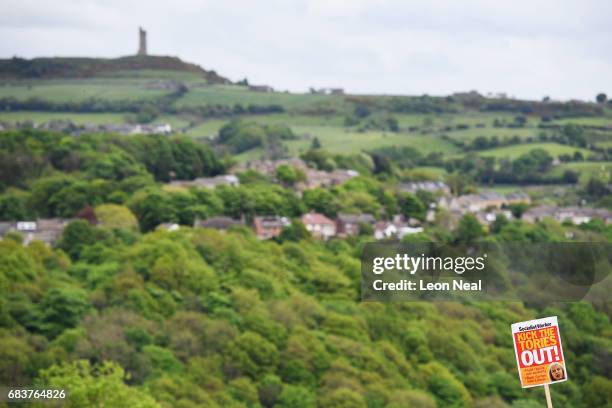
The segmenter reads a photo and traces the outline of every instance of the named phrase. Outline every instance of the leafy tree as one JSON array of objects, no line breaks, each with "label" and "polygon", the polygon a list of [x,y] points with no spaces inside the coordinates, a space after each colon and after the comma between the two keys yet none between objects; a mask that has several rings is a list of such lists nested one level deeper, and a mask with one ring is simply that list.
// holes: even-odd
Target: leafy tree
[{"label": "leafy tree", "polygon": [[173,374],[182,372],[183,367],[179,360],[174,355],[171,351],[165,348],[150,344],[143,347],[143,353],[151,362],[154,371],[157,370],[158,374],[165,373]]},{"label": "leafy tree", "polygon": [[475,241],[484,235],[483,227],[482,226],[474,215],[470,214],[465,214],[460,220],[458,228],[456,232],[456,237],[457,241],[461,242],[470,243]]},{"label": "leafy tree", "polygon": [[595,407],[596,406],[608,408],[612,399],[612,380],[599,376],[592,376],[587,383],[583,392],[584,398],[584,402],[589,406]]},{"label": "leafy tree", "polygon": [[94,229],[85,220],[76,220],[67,225],[57,246],[62,249],[73,259],[78,259],[85,247],[92,244],[96,241],[96,234]]},{"label": "leafy tree", "polygon": [[468,392],[462,384],[442,365],[436,362],[432,362],[422,366],[420,371],[423,379],[426,383],[428,388],[436,398],[439,405],[447,407],[467,407],[471,406],[471,398]]},{"label": "leafy tree", "polygon": [[314,394],[308,389],[302,386],[290,385],[286,385],[283,389],[279,397],[278,401],[274,406],[274,408],[314,408],[317,406]]},{"label": "leafy tree", "polygon": [[16,192],[10,192],[0,196],[0,220],[14,221],[23,220],[29,218],[29,212],[26,208],[28,198],[27,194]]},{"label": "leafy tree", "polygon": [[70,396],[65,400],[66,407],[83,408],[105,407],[130,408],[157,408],[161,406],[154,399],[145,392],[125,384],[126,376],[124,370],[116,364],[111,362],[106,362],[93,367],[86,361],[78,361],[61,365],[55,365],[41,372],[40,382],[49,388],[66,389]]},{"label": "leafy tree", "polygon": [[498,233],[509,223],[508,219],[502,214],[498,214],[493,222],[490,227],[491,233],[497,234]]},{"label": "leafy tree", "polygon": [[303,223],[299,220],[296,219],[292,221],[290,226],[283,228],[278,238],[282,242],[287,241],[291,241],[298,242],[302,240],[310,237],[310,232],[306,228]]},{"label": "leafy tree", "polygon": [[512,214],[515,218],[520,219],[525,212],[529,207],[530,206],[526,203],[515,203],[517,204],[512,204],[508,206]]},{"label": "leafy tree", "polygon": [[336,166],[335,162],[328,152],[322,149],[311,149],[304,153],[300,157],[306,162],[312,164],[319,170],[330,171],[334,170]]},{"label": "leafy tree", "polygon": [[28,386],[29,377],[28,372],[30,361],[34,351],[26,338],[14,336],[4,332],[0,336],[0,381],[6,384],[10,384],[13,386]]},{"label": "leafy tree", "polygon": [[278,352],[275,346],[258,334],[250,331],[247,331],[241,335],[230,345],[225,363],[227,372],[233,373],[235,372],[245,374],[256,380],[261,375],[272,372],[278,361]]},{"label": "leafy tree", "polygon": [[467,193],[471,188],[472,183],[468,178],[463,175],[459,173],[452,173],[447,175],[445,180],[454,195],[462,195]]},{"label": "leafy tree", "polygon": [[607,95],[604,93],[598,93],[596,97],[596,102],[600,104],[604,104],[607,100]]},{"label": "leafy tree", "polygon": [[579,180],[579,172],[571,170],[567,169],[569,170],[565,170],[563,174],[562,179],[564,183],[572,184],[576,184]]},{"label": "leafy tree", "polygon": [[322,146],[320,141],[316,136],[312,141],[311,145],[311,149],[320,149]]},{"label": "leafy tree", "polygon": [[366,106],[362,104],[359,104],[355,106],[354,111],[354,115],[358,118],[364,118],[372,114],[371,109]]},{"label": "leafy tree", "polygon": [[329,217],[335,217],[340,209],[341,207],[339,200],[333,193],[326,189],[320,188],[316,188],[310,189],[304,191],[302,200],[308,210],[324,214]]},{"label": "leafy tree", "polygon": [[132,230],[138,228],[138,220],[130,210],[130,209],[124,206],[113,204],[103,204],[95,207],[95,215],[100,227],[112,229],[125,229]]},{"label": "leafy tree", "polygon": [[293,185],[301,181],[305,181],[305,176],[302,170],[291,166],[285,165],[279,165],[276,170],[276,178],[282,183],[286,185]]},{"label": "leafy tree", "polygon": [[158,225],[164,222],[173,222],[177,220],[176,211],[168,197],[168,196],[158,191],[145,190],[137,192],[129,203],[129,208],[138,218],[141,230],[145,232],[152,230]]},{"label": "leafy tree", "polygon": [[400,208],[403,214],[409,217],[415,218],[422,221],[425,219],[426,211],[427,209],[423,203],[416,195],[408,193],[403,193],[399,195],[398,200]]},{"label": "leafy tree", "polygon": [[270,374],[263,377],[258,388],[259,400],[264,407],[273,407],[279,399],[280,395],[283,390],[283,384],[279,377],[272,374]]},{"label": "leafy tree", "polygon": [[600,178],[591,177],[587,183],[584,193],[588,196],[597,199],[606,196],[609,192],[608,188],[604,182]]},{"label": "leafy tree", "polygon": [[389,175],[393,173],[392,162],[386,157],[375,153],[371,155],[374,164],[374,168],[373,173],[376,174],[380,174],[384,173]]},{"label": "leafy tree", "polygon": [[259,124],[252,122],[245,122],[238,120],[233,120],[220,129],[218,141],[229,146],[234,153],[240,153],[251,149],[257,147],[263,146],[265,140],[267,136],[264,128]]},{"label": "leafy tree", "polygon": [[353,390],[346,388],[339,388],[321,397],[319,406],[327,408],[366,408],[367,404],[361,395]]},{"label": "leafy tree", "polygon": [[41,321],[38,325],[41,332],[50,337],[55,337],[61,333],[64,329],[75,327],[81,317],[90,307],[89,301],[85,292],[78,288],[64,287],[53,288],[46,292],[40,304],[40,311]]}]

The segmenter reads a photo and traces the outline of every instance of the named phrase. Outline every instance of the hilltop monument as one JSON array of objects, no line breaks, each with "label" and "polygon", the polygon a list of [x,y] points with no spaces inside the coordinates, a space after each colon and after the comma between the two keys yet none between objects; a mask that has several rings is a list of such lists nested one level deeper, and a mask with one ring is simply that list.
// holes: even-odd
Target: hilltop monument
[{"label": "hilltop monument", "polygon": [[147,54],[146,32],[146,31],[141,28],[143,27],[139,27],[139,48],[137,54],[139,56],[146,56]]}]

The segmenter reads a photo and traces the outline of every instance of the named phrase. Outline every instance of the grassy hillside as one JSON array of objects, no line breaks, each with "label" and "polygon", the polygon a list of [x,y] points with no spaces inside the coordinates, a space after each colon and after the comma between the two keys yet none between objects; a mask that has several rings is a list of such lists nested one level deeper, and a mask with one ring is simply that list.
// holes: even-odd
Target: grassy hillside
[{"label": "grassy hillside", "polygon": [[244,106],[253,105],[278,105],[283,107],[288,111],[292,111],[309,112],[314,113],[331,109],[341,111],[344,105],[344,97],[340,96],[328,95],[295,94],[280,92],[261,92],[249,91],[247,87],[233,86],[221,86],[217,85],[193,88],[185,95],[174,103],[178,107],[189,107],[211,105],[217,104],[229,106],[233,106],[239,104]]},{"label": "grassy hillside", "polygon": [[554,167],[550,173],[551,176],[560,176],[567,170],[577,171],[580,175],[580,182],[585,183],[591,178],[595,178],[600,179],[606,182],[610,182],[612,171],[612,162],[575,162],[571,163],[563,163]]},{"label": "grassy hillside", "polygon": [[572,146],[562,145],[554,143],[526,143],[515,145],[480,151],[479,154],[482,156],[487,156],[499,158],[515,158],[534,149],[543,149],[550,153],[553,157],[557,157],[562,154],[572,154],[577,151],[581,152],[585,157],[589,157],[589,151],[586,149]]},{"label": "grassy hillside", "polygon": [[86,78],[107,75],[117,72],[122,73],[126,71],[152,70],[166,72],[170,71],[179,72],[189,75],[196,75],[212,83],[225,83],[230,82],[213,71],[207,71],[196,65],[184,62],[177,57],[161,56],[130,56],[112,59],[92,58],[35,58],[30,60],[18,58],[6,59],[0,59],[0,79],[23,79]]},{"label": "grassy hillside", "polygon": [[0,86],[0,98],[11,97],[21,100],[26,100],[32,98],[44,99],[53,102],[78,102],[93,98],[111,101],[124,100],[146,100],[166,95],[171,92],[167,90],[146,88],[144,80],[118,79],[109,80],[99,79],[68,80],[67,81],[55,80],[40,82],[30,82],[24,83],[20,82],[7,84]]},{"label": "grassy hillside", "polygon": [[124,123],[126,115],[119,113],[81,113],[49,112],[23,111],[8,112],[4,111],[0,113],[0,121],[5,122],[12,123],[28,121],[39,124],[55,120],[69,120],[77,124],[85,124],[89,123],[98,124],[113,123],[111,124]]},{"label": "grassy hillside", "polygon": [[[448,161],[475,153],[481,156],[497,158],[497,165],[504,158],[517,159],[534,149],[545,149],[551,156],[570,155],[563,160],[577,160],[546,172],[552,183],[560,182],[566,170],[577,170],[579,184],[599,174],[573,154],[580,151],[582,156],[606,163],[611,155],[612,131],[605,129],[612,117],[612,110],[602,105],[583,103],[546,103],[459,96],[439,97],[417,96],[296,94],[281,92],[257,92],[246,86],[232,85],[214,73],[170,57],[128,57],[111,60],[89,59],[0,60],[0,121],[11,126],[18,122],[30,121],[38,124],[57,119],[66,119],[78,124],[112,124],[134,122],[169,123],[175,131],[198,140],[213,144],[217,152],[239,162],[267,157],[295,156],[307,152],[316,140],[327,153],[348,155],[380,149],[413,149],[422,156],[406,160],[400,167],[434,166],[439,174],[451,170]],[[235,119],[267,126],[290,128],[294,137],[284,140],[260,141],[245,151],[215,143],[220,128]],[[431,153],[438,154],[433,162],[424,158]],[[537,184],[545,180],[528,179]],[[485,174],[484,168],[475,173]]]}]

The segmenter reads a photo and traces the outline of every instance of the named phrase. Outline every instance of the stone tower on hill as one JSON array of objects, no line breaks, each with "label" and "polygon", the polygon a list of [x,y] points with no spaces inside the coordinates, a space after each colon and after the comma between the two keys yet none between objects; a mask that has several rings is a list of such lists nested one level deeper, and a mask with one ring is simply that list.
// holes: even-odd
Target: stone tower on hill
[{"label": "stone tower on hill", "polygon": [[143,27],[139,27],[139,47],[137,55],[140,56],[146,56],[147,54],[147,46],[146,35],[146,31],[141,28]]}]

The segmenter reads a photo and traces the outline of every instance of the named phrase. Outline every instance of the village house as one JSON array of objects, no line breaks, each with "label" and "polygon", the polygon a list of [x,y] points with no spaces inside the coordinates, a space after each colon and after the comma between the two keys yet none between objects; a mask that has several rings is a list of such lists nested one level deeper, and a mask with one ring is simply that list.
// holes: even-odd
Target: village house
[{"label": "village house", "polygon": [[421,181],[417,182],[408,182],[399,184],[398,189],[400,192],[413,193],[413,194],[421,190],[426,191],[431,193],[435,193],[447,195],[450,195],[451,191],[448,185],[440,181]]},{"label": "village house", "polygon": [[70,120],[59,119],[61,120],[53,120],[42,123],[19,122],[14,125],[15,128],[29,128],[40,129],[77,135],[84,133],[90,133],[103,132],[118,133],[124,135],[153,134],[170,135],[173,131],[171,125],[167,123],[159,124],[95,124],[91,123],[83,124],[76,124]]},{"label": "village house", "polygon": [[183,187],[187,188],[191,187],[202,188],[214,188],[218,186],[224,185],[229,186],[239,186],[240,184],[238,177],[232,174],[226,174],[213,177],[205,177],[197,178],[193,180],[174,180],[167,184],[167,185],[175,187]]},{"label": "village house", "polygon": [[525,193],[521,192],[514,192],[507,194],[505,197],[506,200],[505,205],[522,204],[530,204],[531,200],[529,196]]},{"label": "village house", "polygon": [[95,132],[105,132],[118,133],[124,135],[153,134],[157,134],[168,135],[172,133],[172,129],[171,125],[166,123],[167,124],[109,124],[93,125],[89,124],[84,126],[84,131]]},{"label": "village house", "polygon": [[304,171],[305,177],[305,181],[297,184],[295,188],[299,191],[303,191],[307,189],[332,187],[333,186],[342,184],[350,179],[359,175],[357,171],[339,169],[329,172],[308,168]]},{"label": "village house", "polygon": [[0,235],[3,236],[10,232],[15,232],[21,234],[23,237],[23,242],[25,246],[36,239],[50,245],[56,242],[61,236],[65,228],[73,219],[50,218],[52,219],[38,219],[34,221],[21,221],[0,223]]},{"label": "village house", "polygon": [[542,220],[546,218],[550,218],[562,223],[563,222],[570,222],[575,225],[587,223],[594,219],[600,219],[607,224],[612,224],[612,212],[606,209],[598,209],[587,207],[559,207],[547,205],[543,205],[537,207],[531,208],[524,213],[521,218],[527,222],[534,223]]},{"label": "village house", "polygon": [[286,217],[274,216],[257,216],[253,218],[253,228],[258,239],[263,240],[272,238],[276,237],[280,235],[283,229],[291,224],[290,220]]},{"label": "village house", "polygon": [[376,240],[389,239],[400,239],[407,235],[423,232],[423,228],[411,226],[407,224],[404,217],[400,215],[395,215],[392,221],[380,221],[375,224],[374,229],[374,237]]},{"label": "village house", "polygon": [[322,239],[326,240],[336,235],[337,228],[336,223],[322,214],[316,213],[307,213],[302,216],[301,219],[302,222],[306,228],[315,238]]},{"label": "village house", "polygon": [[495,221],[498,216],[502,216],[509,220],[511,220],[514,218],[511,211],[507,210],[497,209],[487,210],[480,211],[474,214],[479,222],[484,226],[488,227]]},{"label": "village house", "polygon": [[239,225],[244,225],[243,221],[224,216],[220,216],[216,217],[213,217],[202,220],[197,218],[194,223],[194,228],[207,228],[219,230],[224,231],[234,226]]},{"label": "village house", "polygon": [[238,164],[232,167],[229,173],[234,174],[250,170],[255,171],[261,174],[270,177],[274,177],[278,166],[285,165],[305,171],[309,168],[304,161],[298,158],[290,158],[292,159],[270,160],[256,160]]},{"label": "village house", "polygon": [[299,191],[321,187],[323,188],[341,184],[354,177],[358,177],[359,173],[353,170],[347,169],[338,169],[328,172],[311,168],[302,160],[298,158],[290,158],[292,159],[270,160],[258,160],[236,165],[229,172],[233,174],[250,170],[255,171],[268,177],[274,179],[276,175],[276,171],[279,166],[284,165],[301,170],[304,174],[305,180],[296,184],[295,188]]},{"label": "village house", "polygon": [[249,85],[248,88],[250,91],[259,92],[269,93],[274,91],[273,87],[266,85]]},{"label": "village house", "polygon": [[336,221],[337,225],[337,234],[342,237],[349,236],[354,236],[360,234],[360,226],[364,224],[373,225],[376,221],[373,215],[369,214],[339,214]]},{"label": "village house", "polygon": [[463,214],[468,213],[475,213],[494,208],[500,208],[504,206],[521,203],[529,204],[531,201],[528,195],[521,192],[517,192],[506,195],[490,191],[476,194],[472,194],[455,197],[450,197],[442,196],[438,202],[439,207],[452,211],[457,211]]},{"label": "village house", "polygon": [[344,95],[345,93],[344,88],[339,88],[330,87],[326,88],[321,88],[317,89],[313,88],[310,88],[310,93],[312,94],[333,95]]}]

